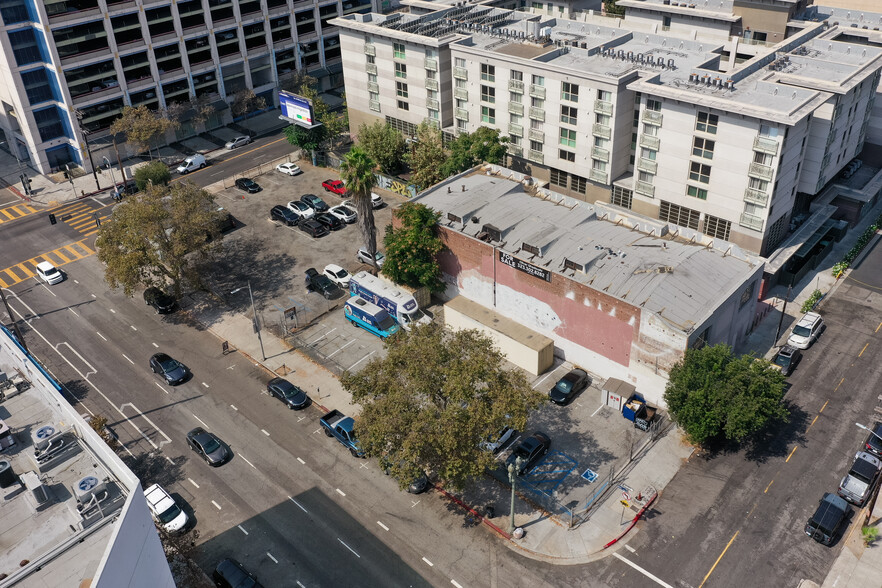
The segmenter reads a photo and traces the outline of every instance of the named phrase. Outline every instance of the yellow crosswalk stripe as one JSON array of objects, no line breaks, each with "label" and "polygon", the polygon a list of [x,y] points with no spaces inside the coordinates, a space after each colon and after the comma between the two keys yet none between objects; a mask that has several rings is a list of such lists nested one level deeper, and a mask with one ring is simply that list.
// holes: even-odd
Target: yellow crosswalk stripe
[{"label": "yellow crosswalk stripe", "polygon": [[62,260],[62,263],[68,263],[73,260],[67,258],[63,253],[62,255],[61,249],[57,249],[50,253],[54,255]]},{"label": "yellow crosswalk stripe", "polygon": [[80,259],[86,255],[81,253],[69,245],[59,249],[64,250],[65,254],[69,254],[69,255],[74,258],[70,261],[74,261]]},{"label": "yellow crosswalk stripe", "polygon": [[13,215],[8,212],[8,211],[13,209],[11,207],[9,208],[0,209],[0,212],[10,220],[13,220],[20,217],[17,215]]},{"label": "yellow crosswalk stripe", "polygon": [[30,269],[29,270],[25,264],[27,262],[22,262],[24,263],[18,263],[16,267],[20,268],[22,271],[26,273],[28,277],[30,277],[34,275],[34,274]]},{"label": "yellow crosswalk stripe", "polygon": [[[84,240],[65,245],[49,252],[38,255],[28,260],[0,270],[0,287],[9,287],[36,275],[30,268],[34,268],[42,261],[48,261],[57,267],[92,255],[96,252],[86,245]],[[60,261],[55,261],[51,256],[56,256]]]},{"label": "yellow crosswalk stripe", "polygon": [[7,284],[1,277],[0,280],[0,287],[4,288],[8,288],[11,284]]}]

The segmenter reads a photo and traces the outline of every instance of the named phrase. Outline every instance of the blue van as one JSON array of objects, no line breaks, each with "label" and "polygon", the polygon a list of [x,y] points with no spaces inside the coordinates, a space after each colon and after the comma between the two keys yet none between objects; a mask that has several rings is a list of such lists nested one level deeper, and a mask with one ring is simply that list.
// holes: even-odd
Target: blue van
[{"label": "blue van", "polygon": [[347,320],[354,325],[362,328],[382,338],[386,338],[394,334],[399,330],[399,326],[387,312],[378,306],[359,297],[354,296],[347,300],[344,306],[344,311]]}]

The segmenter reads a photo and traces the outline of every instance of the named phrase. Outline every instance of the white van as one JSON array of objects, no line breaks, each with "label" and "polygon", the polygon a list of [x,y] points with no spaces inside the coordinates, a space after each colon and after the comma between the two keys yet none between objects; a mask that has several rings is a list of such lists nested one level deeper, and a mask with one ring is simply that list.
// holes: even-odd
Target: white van
[{"label": "white van", "polygon": [[178,174],[184,174],[205,167],[206,161],[204,155],[196,154],[185,159],[177,169]]}]

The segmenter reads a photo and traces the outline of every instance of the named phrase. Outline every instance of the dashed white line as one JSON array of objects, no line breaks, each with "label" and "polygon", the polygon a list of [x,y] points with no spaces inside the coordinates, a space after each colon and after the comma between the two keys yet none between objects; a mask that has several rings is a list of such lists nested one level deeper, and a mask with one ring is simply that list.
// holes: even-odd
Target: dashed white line
[{"label": "dashed white line", "polygon": [[262,433],[267,436],[270,436],[270,433],[264,429],[261,429]]},{"label": "dashed white line", "polygon": [[455,586],[457,588],[463,588],[459,583],[452,579],[451,580],[451,584]]},{"label": "dashed white line", "polygon": [[278,560],[269,552],[267,552],[267,556],[275,563],[278,564]]},{"label": "dashed white line", "polygon": [[98,297],[94,294],[91,294],[92,298],[96,298]]},{"label": "dashed white line", "polygon": [[336,490],[337,494],[338,492],[341,496],[345,497],[346,495],[343,491],[338,488]]},{"label": "dashed white line", "polygon": [[238,411],[238,408],[234,405],[231,404],[230,407],[234,410]]},{"label": "dashed white line", "polygon": [[152,344],[155,348],[159,348],[159,345],[154,342],[152,342]]},{"label": "dashed white line", "polygon": [[134,325],[130,325],[130,327],[132,330],[136,331],[138,330]]},{"label": "dashed white line", "polygon": [[242,459],[247,463],[253,468],[256,469],[256,466],[252,463],[240,453],[239,456]]},{"label": "dashed white line", "polygon": [[74,315],[79,317],[80,315],[75,311],[71,308],[68,308],[69,311],[74,314]]},{"label": "dashed white line", "polygon": [[80,283],[76,280],[73,280],[75,284],[79,284]]},{"label": "dashed white line", "polygon": [[111,313],[116,314],[116,311],[113,309],[109,309]]},{"label": "dashed white line", "polygon": [[241,526],[242,525],[237,525],[240,530],[246,535],[249,535],[248,531]]},{"label": "dashed white line", "polygon": [[198,489],[199,489],[199,485],[193,480],[191,479],[193,478],[188,478],[188,480],[192,485]]},{"label": "dashed white line", "polygon": [[129,358],[129,357],[124,354],[122,354],[124,358],[128,360],[130,363],[134,365],[136,363]]},{"label": "dashed white line", "polygon": [[422,559],[425,563],[431,567],[435,566],[434,565],[433,563],[426,558],[424,557],[422,557]]},{"label": "dashed white line", "polygon": [[222,510],[222,508],[216,501],[212,500],[211,502],[218,510]]},{"label": "dashed white line", "polygon": [[300,581],[296,581],[296,584],[301,588],[306,588]]},{"label": "dashed white line", "polygon": [[302,459],[298,457],[299,458],[296,458],[298,462],[299,462],[303,465],[305,465],[305,461]]},{"label": "dashed white line", "polygon": [[377,521],[377,524],[382,528],[387,531],[389,531],[389,527],[386,526],[386,525],[379,521]]},{"label": "dashed white line", "polygon": [[154,382],[156,386],[160,388],[162,390],[167,394],[169,394],[168,390],[161,385],[157,382]]},{"label": "dashed white line", "polygon": [[355,555],[359,558],[361,557],[358,553],[339,538],[337,538],[339,542]]},{"label": "dashed white line", "polygon": [[107,340],[100,332],[96,332],[97,335],[105,341],[107,341]]},{"label": "dashed white line", "polygon": [[175,463],[173,459],[167,456],[166,457],[167,461],[173,465],[175,465]]},{"label": "dashed white line", "polygon": [[291,497],[289,496],[288,498],[304,512],[308,512],[301,504]]},{"label": "dashed white line", "polygon": [[649,573],[649,572],[638,566],[624,557],[617,553],[613,553],[613,556],[617,558],[633,568],[639,572],[643,574],[648,578],[654,581],[665,588],[675,588],[671,585],[666,583],[657,577]]},{"label": "dashed white line", "polygon": [[207,383],[203,382],[201,383],[205,388],[209,388],[209,385]]},{"label": "dashed white line", "polygon": [[632,547],[631,546],[626,544],[624,546],[628,551],[632,553],[636,553],[636,550]]},{"label": "dashed white line", "polygon": [[203,426],[208,427],[208,425],[197,416],[195,414],[191,413],[194,418],[200,422]]}]

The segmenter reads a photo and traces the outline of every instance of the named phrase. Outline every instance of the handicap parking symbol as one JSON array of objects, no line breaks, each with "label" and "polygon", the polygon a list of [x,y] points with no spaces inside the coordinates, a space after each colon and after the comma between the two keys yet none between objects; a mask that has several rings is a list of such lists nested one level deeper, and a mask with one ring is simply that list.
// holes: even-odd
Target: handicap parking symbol
[{"label": "handicap parking symbol", "polygon": [[598,474],[590,469],[587,469],[580,475],[590,483],[592,483],[598,478]]}]

